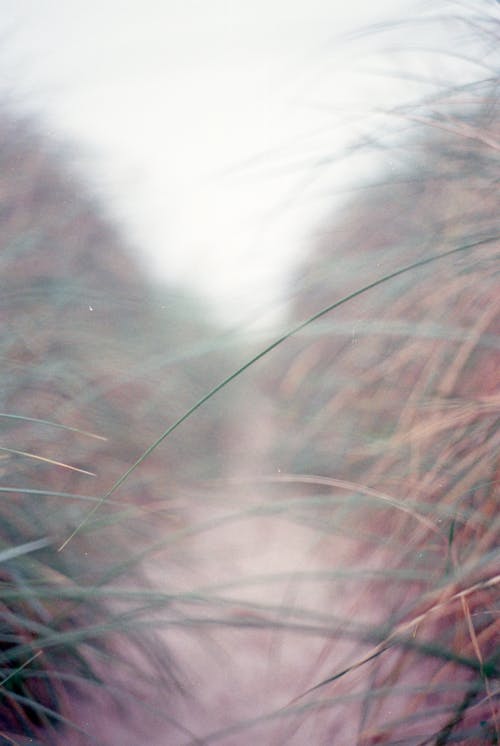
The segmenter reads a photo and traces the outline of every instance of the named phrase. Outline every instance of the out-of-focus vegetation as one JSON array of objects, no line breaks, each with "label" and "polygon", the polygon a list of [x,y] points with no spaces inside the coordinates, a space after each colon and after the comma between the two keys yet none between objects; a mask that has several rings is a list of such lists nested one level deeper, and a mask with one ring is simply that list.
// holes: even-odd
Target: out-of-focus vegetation
[{"label": "out-of-focus vegetation", "polygon": [[6,743],[113,743],[324,744],[498,744],[498,428],[500,351],[498,22],[483,3],[478,13],[464,12],[463,26],[489,72],[394,112],[410,129],[376,143],[390,162],[327,223],[316,246],[297,272],[289,323],[298,328],[196,411],[138,466],[101,504],[100,500],[171,424],[241,364],[241,358],[193,299],[171,289],[150,288],[119,236],[33,127],[3,113],[0,181],[3,355],[0,545],[1,690],[0,735]]},{"label": "out-of-focus vegetation", "polygon": [[[139,469],[81,531],[65,552],[57,550],[100,498],[156,437],[234,365],[230,339],[217,330],[205,308],[181,290],[155,287],[143,276],[123,239],[59,157],[56,145],[40,136],[32,123],[15,117],[3,107],[0,123],[0,228],[1,258],[0,297],[2,376],[0,422],[2,437],[0,445],[1,489],[0,534],[1,674],[0,732],[6,743],[17,734],[35,737],[41,727],[47,743],[55,743],[53,727],[71,716],[71,709],[91,681],[97,683],[105,670],[108,686],[118,676],[119,664],[132,656],[154,660],[155,680],[169,678],[167,657],[158,653],[152,635],[135,637],[134,620],[144,603],[117,591],[116,577],[125,576],[128,591],[145,583],[133,559],[153,540],[158,541],[183,522],[179,489],[219,475],[231,448],[231,395],[202,413],[169,440],[168,447],[150,458],[146,469]],[[133,681],[136,676],[133,665],[126,677]],[[114,607],[107,600],[119,595]]]},{"label": "out-of-focus vegetation", "polygon": [[[272,478],[281,495],[300,496],[294,518],[330,535],[322,550],[324,563],[338,569],[335,536],[351,542],[345,559],[351,580],[347,591],[344,578],[337,584],[350,613],[337,626],[338,638],[352,635],[351,620],[355,618],[361,645],[339,666],[334,642],[324,646],[330,669],[319,695],[331,698],[332,729],[346,713],[334,697],[355,693],[348,715],[359,725],[359,743],[497,743],[495,685],[498,675],[498,499],[499,489],[498,436],[500,348],[499,341],[499,200],[498,103],[491,87],[473,111],[449,113],[450,101],[442,101],[427,125],[428,133],[411,144],[417,167],[405,169],[351,203],[325,232],[315,252],[298,273],[294,318],[299,320],[400,267],[453,251],[450,255],[390,279],[306,328],[282,353],[280,365],[269,363],[270,395],[278,403],[276,447],[272,457],[282,473]],[[309,511],[306,497],[324,506]],[[451,131],[439,132],[443,120]]]},{"label": "out-of-focus vegetation", "polygon": [[[445,90],[393,113],[410,127],[410,135],[373,138],[391,168],[364,185],[322,232],[315,250],[297,271],[291,323],[298,323],[374,281],[376,286],[312,323],[268,361],[264,379],[276,408],[275,446],[269,454],[274,494],[282,500],[289,496],[288,518],[318,530],[318,552],[325,567],[340,574],[328,588],[337,618],[332,620],[317,671],[316,688],[300,701],[295,722],[309,721],[311,742],[324,743],[328,732],[332,743],[393,744],[498,743],[498,556],[500,310],[499,249],[500,108],[498,96],[499,24],[493,12],[464,18],[462,29],[473,30],[488,77]],[[437,259],[391,278],[391,273],[433,257]],[[342,641],[354,638],[356,642],[341,658]]]}]

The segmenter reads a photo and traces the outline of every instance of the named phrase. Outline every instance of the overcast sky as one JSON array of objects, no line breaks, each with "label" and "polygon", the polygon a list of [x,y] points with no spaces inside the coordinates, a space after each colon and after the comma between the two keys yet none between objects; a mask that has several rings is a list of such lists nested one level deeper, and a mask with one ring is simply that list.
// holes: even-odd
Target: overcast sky
[{"label": "overcast sky", "polygon": [[[268,311],[285,292],[291,266],[335,203],[333,189],[348,181],[353,169],[349,164],[317,167],[326,156],[339,152],[351,136],[363,132],[370,110],[404,95],[404,84],[381,73],[394,63],[372,52],[382,47],[372,38],[361,40],[350,35],[356,28],[407,15],[415,5],[404,0],[385,0],[373,5],[360,0],[127,0],[0,0],[6,45],[3,54],[4,84],[42,112],[48,129],[80,143],[80,165],[105,196],[155,275],[194,286],[217,304],[218,311],[231,321]],[[396,36],[396,69],[406,46],[413,44],[415,29],[405,28]]]}]

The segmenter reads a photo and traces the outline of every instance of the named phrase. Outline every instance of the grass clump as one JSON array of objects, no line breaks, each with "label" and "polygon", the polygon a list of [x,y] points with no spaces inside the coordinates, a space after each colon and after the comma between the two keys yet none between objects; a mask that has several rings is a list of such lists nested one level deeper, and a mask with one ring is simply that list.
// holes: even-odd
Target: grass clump
[{"label": "grass clump", "polygon": [[[499,109],[498,76],[434,96],[402,114],[417,123],[410,140],[412,166],[391,149],[392,174],[347,204],[334,222],[327,225],[312,256],[300,268],[294,290],[293,318],[299,320],[330,304],[332,295],[344,295],[399,267],[461,247],[468,247],[401,275],[357,297],[304,332],[282,352],[279,365],[269,363],[266,377],[271,395],[278,403],[276,447],[270,463],[278,464],[283,489],[301,497],[344,496],[337,507],[328,506],[313,518],[302,506],[295,517],[325,532],[320,551],[322,562],[338,567],[339,545],[346,544],[344,561],[352,574],[350,585],[332,586],[332,609],[342,587],[344,620],[337,626],[339,638],[350,634],[351,619],[366,625],[358,646],[339,664],[337,643],[325,642],[323,658],[329,662],[310,689],[313,742],[324,743],[327,721],[339,743],[476,744],[498,743],[498,463],[499,277],[500,226],[498,221]],[[489,44],[499,30],[482,17]],[[494,52],[488,58],[489,71],[499,64]],[[346,695],[353,696],[348,706],[341,704]],[[381,573],[367,580],[369,570]]]},{"label": "grass clump", "polygon": [[[391,173],[367,185],[331,220],[297,273],[287,331],[238,366],[215,331],[187,301],[189,324],[178,312],[184,300],[174,296],[176,314],[158,313],[158,295],[149,288],[112,228],[30,126],[19,126],[5,113],[1,127],[2,245],[3,390],[0,499],[0,735],[5,743],[202,744],[493,744],[498,742],[498,372],[499,368],[498,71],[493,18],[463,15],[464,28],[480,28],[479,48],[488,50],[489,75],[391,112],[413,128],[376,143],[380,152],[392,154]],[[232,445],[243,434],[250,456]]]},{"label": "grass clump", "polygon": [[[124,485],[117,500],[108,499],[63,552],[62,543],[168,421],[177,418],[231,360],[230,339],[212,343],[219,333],[204,309],[188,296],[168,288],[156,288],[141,274],[129,248],[59,155],[56,147],[39,135],[33,123],[15,117],[4,107],[0,116],[1,264],[0,312],[4,332],[0,343],[2,360],[0,470],[0,739],[2,743],[89,743],[100,739],[100,730],[123,728],[122,742],[137,743],[143,716],[142,700],[148,700],[154,721],[155,693],[164,690],[167,698],[178,687],[167,645],[159,642],[154,622],[159,608],[173,606],[173,595],[154,594],[138,558],[147,556],[149,545],[183,524],[183,511],[179,485],[217,475],[228,416],[223,409],[208,411],[171,440],[168,454],[156,455]],[[185,454],[197,454],[188,468]]]}]

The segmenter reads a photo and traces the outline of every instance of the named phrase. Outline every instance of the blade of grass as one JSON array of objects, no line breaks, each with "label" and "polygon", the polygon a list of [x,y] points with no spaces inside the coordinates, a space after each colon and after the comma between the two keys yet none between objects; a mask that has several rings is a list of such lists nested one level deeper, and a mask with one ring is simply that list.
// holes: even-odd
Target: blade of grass
[{"label": "blade of grass", "polygon": [[72,466],[68,464],[35,454],[23,451],[0,446],[0,451],[29,458],[53,465],[90,476],[96,476],[95,473]]},{"label": "blade of grass", "polygon": [[38,424],[45,425],[72,432],[89,437],[104,441],[107,441],[106,437],[87,431],[48,420],[6,413],[0,412],[0,416],[1,418],[33,423]]},{"label": "blade of grass", "polygon": [[[102,498],[98,496],[82,495],[80,494],[30,488],[3,486],[0,489],[0,493],[31,495],[53,497],[59,497],[67,499],[88,501],[89,502],[101,502]],[[123,505],[123,503],[116,500],[108,500],[109,504]]]},{"label": "blade of grass", "polygon": [[129,468],[119,478],[81,521],[57,550],[62,552],[72,539],[86,524],[102,505],[126,480],[135,469],[143,463],[154,450],[175,430],[195,412],[220,391],[249,368],[280,345],[323,316],[371,290],[404,274],[443,259],[498,240],[499,236],[490,236],[420,260],[381,277],[336,301],[297,325],[279,337],[218,384],[200,399],[157,438]]},{"label": "blade of grass", "polygon": [[45,548],[51,544],[51,540],[47,537],[46,537],[13,547],[2,551],[0,551],[0,563],[8,561],[18,557],[38,550],[39,549]]},{"label": "blade of grass", "polygon": [[33,655],[24,662],[24,663],[14,670],[3,679],[0,682],[0,687],[2,687],[11,679],[24,669],[30,664],[37,658],[42,655],[42,651],[40,650]]},{"label": "blade of grass", "polygon": [[478,662],[440,647],[435,644],[417,641],[413,636],[407,637],[408,633],[430,615],[443,609],[455,600],[462,601],[478,589],[497,586],[500,581],[500,575],[488,580],[474,585],[454,594],[443,602],[436,603],[418,616],[399,625],[387,635],[386,639],[381,641],[374,649],[350,666],[320,682],[306,691],[301,696],[308,694],[333,682],[351,672],[359,668],[380,655],[394,645],[400,645],[418,650],[422,653],[431,657],[436,656],[444,660],[464,665],[480,673],[481,677],[493,676],[498,672],[494,662],[486,664],[480,655]]}]

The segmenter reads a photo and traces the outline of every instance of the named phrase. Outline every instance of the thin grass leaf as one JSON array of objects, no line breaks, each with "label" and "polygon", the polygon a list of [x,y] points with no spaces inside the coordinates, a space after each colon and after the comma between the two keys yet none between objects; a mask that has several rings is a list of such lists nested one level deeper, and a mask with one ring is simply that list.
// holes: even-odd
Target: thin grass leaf
[{"label": "thin grass leaf", "polygon": [[244,364],[205,395],[188,410],[154,442],[144,452],[111,487],[94,507],[60,546],[58,551],[62,551],[104,503],[170,434],[215,395],[249,368],[283,343],[323,316],[371,290],[409,272],[443,259],[481,246],[490,244],[498,239],[498,235],[487,238],[481,239],[418,261],[390,273],[372,282],[329,305],[290,330]]}]

